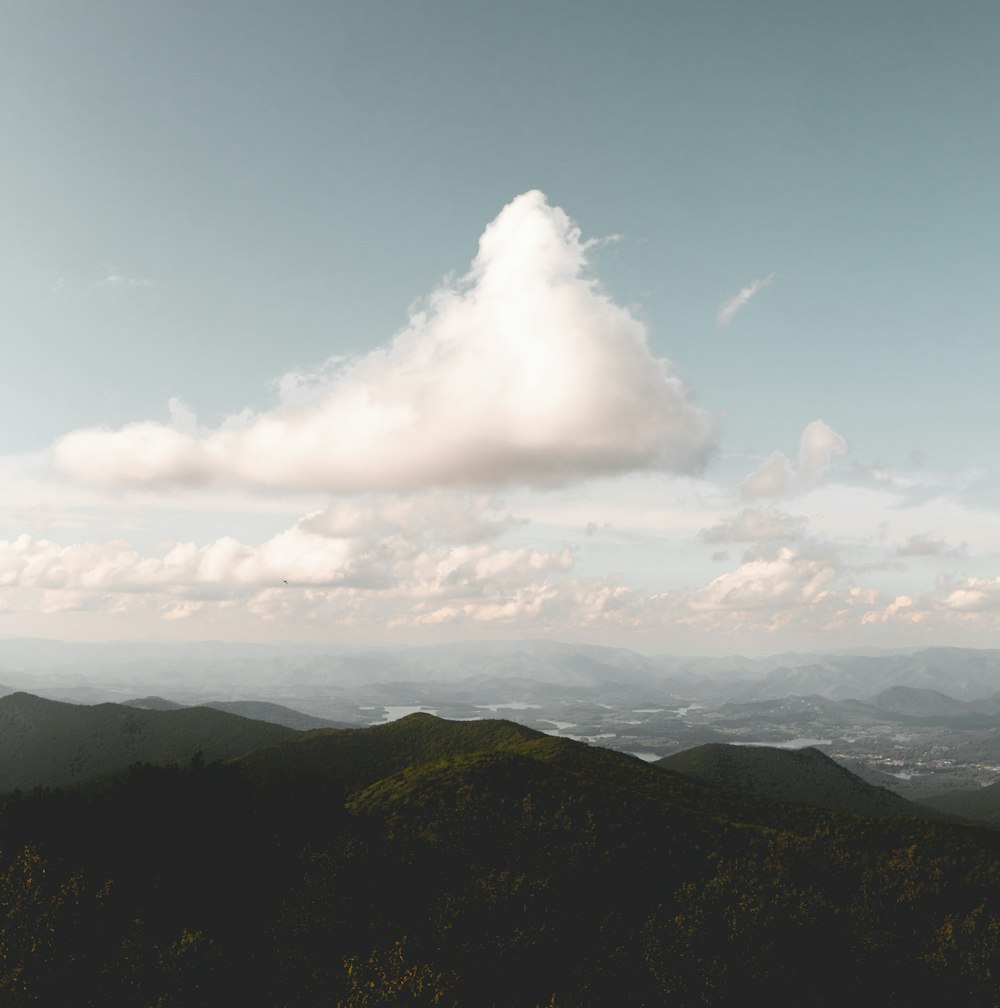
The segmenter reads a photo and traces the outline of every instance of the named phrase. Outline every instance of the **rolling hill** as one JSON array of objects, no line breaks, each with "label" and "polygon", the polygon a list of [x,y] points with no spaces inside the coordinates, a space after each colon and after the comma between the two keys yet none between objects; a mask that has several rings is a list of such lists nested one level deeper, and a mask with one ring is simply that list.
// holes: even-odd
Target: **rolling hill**
[{"label": "rolling hill", "polygon": [[813,806],[844,813],[879,817],[928,815],[926,810],[890,791],[867,783],[814,747],[790,750],[764,746],[743,746],[711,743],[680,752],[656,761],[655,765],[712,785],[775,801]]},{"label": "rolling hill", "polygon": [[0,792],[38,787],[68,786],[123,769],[136,762],[187,764],[198,751],[207,761],[232,758],[253,749],[295,737],[294,730],[207,708],[164,710],[146,710],[115,704],[84,706],[43,699],[26,693],[16,693],[0,698]]},{"label": "rolling hill", "polygon": [[[740,749],[747,777],[778,776],[785,798],[796,786],[850,798],[851,815],[732,790],[619,753],[501,721],[454,722],[419,714],[370,728],[297,733],[266,724],[275,738],[227,762],[168,766],[135,765],[97,788],[9,795],[0,802],[0,904],[6,914],[0,968],[0,1003],[62,1005],[153,1004],[201,1008],[230,1003],[252,1008],[388,1008],[399,1005],[492,1008],[641,1008],[735,1004],[750,990],[765,1001],[810,1005],[935,1003],[946,998],[977,1008],[995,1004],[1000,924],[1000,833],[945,822],[856,812],[863,796],[817,753]],[[211,709],[156,711],[93,708],[83,718],[152,717],[164,733],[196,717],[261,726]],[[62,725],[71,740],[81,716],[24,696],[11,705],[21,721]],[[716,777],[732,764],[732,747],[706,746],[687,759]]]}]

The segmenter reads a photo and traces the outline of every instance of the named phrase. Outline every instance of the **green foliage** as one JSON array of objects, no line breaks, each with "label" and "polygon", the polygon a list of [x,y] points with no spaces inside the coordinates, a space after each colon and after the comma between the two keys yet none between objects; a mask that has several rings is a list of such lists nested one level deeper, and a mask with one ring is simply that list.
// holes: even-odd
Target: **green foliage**
[{"label": "green foliage", "polygon": [[177,766],[138,766],[96,788],[9,797],[0,815],[0,889],[0,1004],[186,1006],[231,1005],[291,1008],[432,1005],[484,1008],[729,1005],[747,997],[805,1005],[916,1004],[947,995],[971,1006],[995,1004],[1000,936],[1000,836],[992,831],[918,819],[868,818],[767,801],[715,787],[626,756],[500,722],[451,723],[421,715],[371,729],[317,731],[221,765],[202,758]]},{"label": "green foliage", "polygon": [[166,710],[144,710],[116,704],[86,706],[47,700],[22,692],[0,698],[0,793],[37,787],[65,787],[85,782],[97,776],[120,772],[136,762],[185,764],[199,749],[207,760],[228,759],[257,748],[297,737],[293,730],[206,708]]},{"label": "green foliage", "polygon": [[656,765],[715,786],[724,787],[771,800],[810,805],[839,812],[871,816],[928,816],[932,813],[885,789],[868,784],[816,748],[788,750],[764,746],[743,746],[709,743],[658,760]]}]

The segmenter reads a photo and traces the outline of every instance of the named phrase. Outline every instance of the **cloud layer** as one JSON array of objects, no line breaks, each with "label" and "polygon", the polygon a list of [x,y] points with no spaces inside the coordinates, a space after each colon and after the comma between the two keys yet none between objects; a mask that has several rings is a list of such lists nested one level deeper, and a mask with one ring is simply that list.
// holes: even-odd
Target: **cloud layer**
[{"label": "cloud layer", "polygon": [[586,272],[588,245],[567,215],[535,190],[515,198],[485,230],[469,273],[457,283],[440,288],[389,345],[352,361],[331,361],[314,374],[288,376],[279,384],[283,400],[270,412],[237,416],[216,430],[199,431],[184,410],[172,410],[184,423],[139,422],[117,430],[81,429],[62,438],[52,449],[56,468],[78,479],[115,485],[198,485],[220,482],[275,488],[339,492],[406,491],[436,486],[557,485],[585,477],[644,469],[689,473],[701,469],[714,441],[714,419],[696,404],[667,361],[651,355],[644,326],[604,294]]}]

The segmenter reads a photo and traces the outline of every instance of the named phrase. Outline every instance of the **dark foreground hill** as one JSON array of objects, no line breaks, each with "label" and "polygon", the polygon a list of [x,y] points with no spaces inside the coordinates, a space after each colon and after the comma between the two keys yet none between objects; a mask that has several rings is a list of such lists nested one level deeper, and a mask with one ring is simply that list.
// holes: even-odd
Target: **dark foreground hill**
[{"label": "dark foreground hill", "polygon": [[917,819],[866,818],[768,801],[711,786],[619,753],[545,735],[505,722],[456,723],[416,714],[391,725],[298,735],[225,764],[134,768],[101,788],[10,796],[0,810],[0,1005],[177,1005],[189,1008],[236,1004],[244,1008],[445,1006],[452,1008],[628,1008],[735,1004],[745,1000],[804,1005],[960,1003],[994,1005],[1000,965],[1000,833]]},{"label": "dark foreground hill", "polygon": [[89,706],[50,701],[23,692],[0,698],[0,792],[44,786],[64,786],[82,782],[96,776],[123,770],[133,763],[187,763],[199,751],[206,760],[225,759],[294,737],[293,730],[206,708],[147,710],[109,703]]},{"label": "dark foreground hill", "polygon": [[927,810],[883,788],[869,784],[814,747],[790,750],[764,746],[745,746],[711,743],[677,753],[657,761],[656,765],[712,785],[775,801],[814,806],[844,813],[879,817],[929,815]]}]

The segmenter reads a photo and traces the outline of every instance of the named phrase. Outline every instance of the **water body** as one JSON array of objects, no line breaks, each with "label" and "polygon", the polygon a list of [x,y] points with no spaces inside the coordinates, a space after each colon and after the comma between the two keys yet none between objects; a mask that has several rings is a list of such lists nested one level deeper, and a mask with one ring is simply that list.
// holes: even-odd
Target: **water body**
[{"label": "water body", "polygon": [[542,705],[520,702],[506,702],[497,704],[481,704],[475,705],[477,709],[485,710],[495,713],[501,710],[523,710],[540,709]]},{"label": "water body", "polygon": [[732,744],[759,747],[769,747],[783,749],[795,749],[813,746],[825,746],[832,745],[833,739],[797,738],[792,739],[779,742],[736,742]]}]

